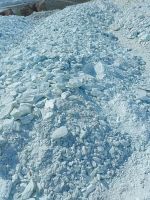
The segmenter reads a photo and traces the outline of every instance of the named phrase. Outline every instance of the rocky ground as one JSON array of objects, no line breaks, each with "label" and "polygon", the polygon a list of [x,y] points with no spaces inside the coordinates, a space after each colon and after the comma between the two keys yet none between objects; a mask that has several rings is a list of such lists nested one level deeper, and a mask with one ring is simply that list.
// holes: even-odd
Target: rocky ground
[{"label": "rocky ground", "polygon": [[60,11],[35,13],[27,17],[10,16],[6,17],[0,17],[0,159],[0,200],[7,200],[78,200],[92,199],[97,200],[148,200],[150,196],[149,184],[150,176],[150,168],[149,125],[150,117],[149,113],[150,93],[149,69],[150,59],[150,41],[149,10],[150,4],[149,0],[123,1],[114,0],[106,1],[98,0],[80,5],[68,7]]}]

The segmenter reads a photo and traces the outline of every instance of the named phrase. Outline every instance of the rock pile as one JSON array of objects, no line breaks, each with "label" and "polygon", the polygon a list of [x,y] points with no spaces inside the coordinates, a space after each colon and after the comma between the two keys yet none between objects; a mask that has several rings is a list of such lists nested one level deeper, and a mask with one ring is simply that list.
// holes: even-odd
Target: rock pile
[{"label": "rock pile", "polygon": [[[14,43],[14,29],[10,35],[10,24],[17,22],[18,32],[15,28],[16,32],[22,36],[22,28],[30,24],[27,21],[33,17],[2,17],[0,22],[3,26],[2,35],[1,39],[6,41],[1,43],[0,96],[0,175],[3,181],[6,186],[3,190],[8,197],[7,199],[37,199],[41,200],[46,199],[51,200],[70,199],[74,200],[97,199],[101,198],[102,191],[109,187],[110,182],[113,178],[124,165],[135,149],[132,134],[134,119],[128,110],[138,104],[132,97],[132,85],[138,82],[143,71],[142,60],[140,57],[134,56],[125,48],[120,45],[118,38],[108,31],[109,27],[113,22],[116,9],[112,4],[102,0],[99,2],[93,2],[67,8],[52,15],[45,18],[40,19],[36,25],[31,24],[27,34],[22,41],[18,40],[17,45],[12,47],[10,51],[6,51],[6,46]],[[97,191],[97,198],[92,198],[92,194]],[[126,124],[129,119],[132,123]],[[129,100],[133,103],[128,104]],[[8,19],[10,20],[6,27]]]}]

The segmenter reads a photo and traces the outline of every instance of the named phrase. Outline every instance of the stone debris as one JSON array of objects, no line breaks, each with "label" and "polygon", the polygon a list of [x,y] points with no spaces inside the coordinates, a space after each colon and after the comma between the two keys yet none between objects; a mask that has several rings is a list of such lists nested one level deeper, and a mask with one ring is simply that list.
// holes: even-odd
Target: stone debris
[{"label": "stone debris", "polygon": [[32,105],[30,104],[25,103],[21,103],[19,107],[18,108],[14,108],[10,114],[11,114],[11,115],[15,120],[19,119],[23,116],[30,114],[32,111]]},{"label": "stone debris", "polygon": [[[51,14],[46,12],[39,13],[39,17],[33,14],[27,17],[17,16],[0,17],[0,103],[0,175],[3,181],[12,180],[12,185],[6,184],[9,188],[3,187],[4,200],[13,199],[18,200],[45,199],[49,200],[72,199],[76,200],[109,199],[103,197],[111,188],[113,181],[117,179],[124,168],[138,154],[145,151],[149,143],[149,93],[138,91],[139,86],[144,81],[148,91],[148,79],[142,73],[147,73],[145,69],[145,61],[127,48],[122,47],[118,37],[110,32],[116,17],[121,15],[117,7],[110,1],[101,0],[69,7]],[[117,33],[123,30],[125,35],[131,36],[132,40],[139,37],[137,30],[132,30],[132,25],[136,28],[133,19],[131,26],[123,14],[125,22],[124,27],[119,21],[120,28]],[[32,172],[29,178],[28,171]],[[145,153],[148,158],[149,152]]]},{"label": "stone debris", "polygon": [[[126,8],[122,11],[123,10],[119,10],[116,16],[115,24],[114,22],[111,26],[111,29],[115,31],[121,31],[122,34],[127,38],[133,40],[134,38],[134,40],[138,39],[140,43],[141,42],[144,42],[149,43],[150,41],[150,35],[149,16],[149,10],[147,9],[149,6],[149,1],[147,0],[143,0],[143,3],[141,3],[141,0],[134,1],[134,0],[132,2],[128,2],[128,4],[131,6],[126,6]],[[133,11],[134,9],[134,13]]]},{"label": "stone debris", "polygon": [[67,126],[63,126],[59,128],[58,128],[52,133],[51,138],[54,140],[56,140],[64,137],[68,135],[68,131],[66,127]]},{"label": "stone debris", "polygon": [[102,79],[103,79],[105,75],[104,68],[103,64],[100,62],[98,62],[94,67],[96,73],[96,77],[101,80]]},{"label": "stone debris", "polygon": [[0,110],[0,119],[3,119],[9,117],[10,114],[14,107],[15,103],[13,102],[8,104],[6,105],[8,106],[2,106]]},{"label": "stone debris", "polygon": [[95,187],[94,183],[91,183],[87,188],[85,194],[85,196],[87,199],[90,194],[91,193],[96,189],[96,185]]},{"label": "stone debris", "polygon": [[36,185],[32,179],[31,179],[27,186],[25,188],[23,192],[22,193],[21,198],[22,200],[26,200],[30,198],[35,191],[36,187]]},{"label": "stone debris", "polygon": [[45,109],[53,109],[55,105],[55,99],[51,99],[53,100],[46,100],[45,105]]},{"label": "stone debris", "polygon": [[150,33],[143,33],[145,34],[141,34],[139,37],[139,40],[142,42],[146,42],[150,41]]},{"label": "stone debris", "polygon": [[11,189],[12,184],[10,180],[5,180],[1,178],[0,179],[0,199],[5,200],[9,198],[9,196]]}]

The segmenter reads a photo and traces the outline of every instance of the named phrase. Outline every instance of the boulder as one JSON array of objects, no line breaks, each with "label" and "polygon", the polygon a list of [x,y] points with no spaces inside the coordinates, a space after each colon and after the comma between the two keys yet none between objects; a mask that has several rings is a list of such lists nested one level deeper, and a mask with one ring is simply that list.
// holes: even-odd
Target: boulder
[{"label": "boulder", "polygon": [[44,11],[48,10],[48,4],[47,0],[42,0],[38,2],[35,4],[35,5],[37,12]]},{"label": "boulder", "polygon": [[52,133],[51,137],[54,141],[55,140],[65,137],[68,133],[67,127],[65,126],[60,126],[62,127],[58,128]]},{"label": "boulder", "polygon": [[[43,11],[53,10],[58,9],[62,9],[66,7],[66,6],[73,5],[77,3],[76,0],[65,1],[61,0],[40,0],[40,1],[36,3],[36,8],[38,12]],[[82,0],[84,1],[86,0]]]},{"label": "boulder", "polygon": [[35,5],[26,5],[22,7],[22,9],[21,7],[19,12],[21,16],[27,16],[31,14],[35,11],[36,11],[36,9]]},{"label": "boulder", "polygon": [[10,9],[5,10],[1,12],[0,11],[0,15],[5,16],[13,15],[14,14],[12,10],[13,9],[8,8]]}]

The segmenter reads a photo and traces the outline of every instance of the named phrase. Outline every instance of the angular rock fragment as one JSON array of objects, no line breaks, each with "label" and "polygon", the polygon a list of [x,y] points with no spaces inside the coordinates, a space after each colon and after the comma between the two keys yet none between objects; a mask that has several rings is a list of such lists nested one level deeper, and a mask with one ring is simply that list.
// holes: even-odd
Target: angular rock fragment
[{"label": "angular rock fragment", "polygon": [[10,192],[11,190],[12,184],[10,180],[7,180],[0,178],[0,199],[2,200],[9,199]]},{"label": "angular rock fragment", "polygon": [[58,128],[52,133],[51,137],[54,141],[55,140],[65,137],[68,133],[67,127],[65,126],[61,126],[63,127]]},{"label": "angular rock fragment", "polygon": [[10,104],[6,104],[8,105],[1,108],[0,109],[0,119],[3,119],[8,117],[13,108],[14,104],[15,103],[8,103]]},{"label": "angular rock fragment", "polygon": [[141,34],[141,37],[140,35],[139,39],[141,42],[146,42],[150,41],[150,32],[149,34],[147,33],[143,34]]},{"label": "angular rock fragment", "polygon": [[104,71],[104,67],[102,63],[100,62],[98,62],[94,67],[96,74],[97,79],[103,80],[101,79],[103,79],[105,75]]},{"label": "angular rock fragment", "polygon": [[87,199],[90,194],[91,193],[95,190],[96,187],[94,181],[91,182],[91,183],[87,188],[84,195],[85,195],[85,196]]},{"label": "angular rock fragment", "polygon": [[55,99],[51,99],[53,100],[46,100],[45,105],[45,109],[53,109],[55,105]]},{"label": "angular rock fragment", "polygon": [[31,122],[34,118],[35,117],[31,114],[27,114],[29,115],[22,116],[20,119],[22,124],[26,125],[31,123]]},{"label": "angular rock fragment", "polygon": [[13,125],[13,119],[5,119],[3,122],[3,130],[7,131],[12,129]]},{"label": "angular rock fragment", "polygon": [[30,198],[35,190],[36,189],[36,185],[32,179],[30,181],[23,192],[21,196],[21,198],[22,200],[26,200]]},{"label": "angular rock fragment", "polygon": [[32,111],[32,105],[30,104],[26,104],[28,103],[24,104],[23,103],[21,104],[20,104],[19,108],[14,108],[11,113],[11,116],[13,116],[15,120],[20,119],[22,116],[30,114]]},{"label": "angular rock fragment", "polygon": [[82,80],[79,79],[79,77],[74,77],[76,78],[71,78],[68,83],[67,86],[70,88],[78,88],[82,86],[83,85]]}]

